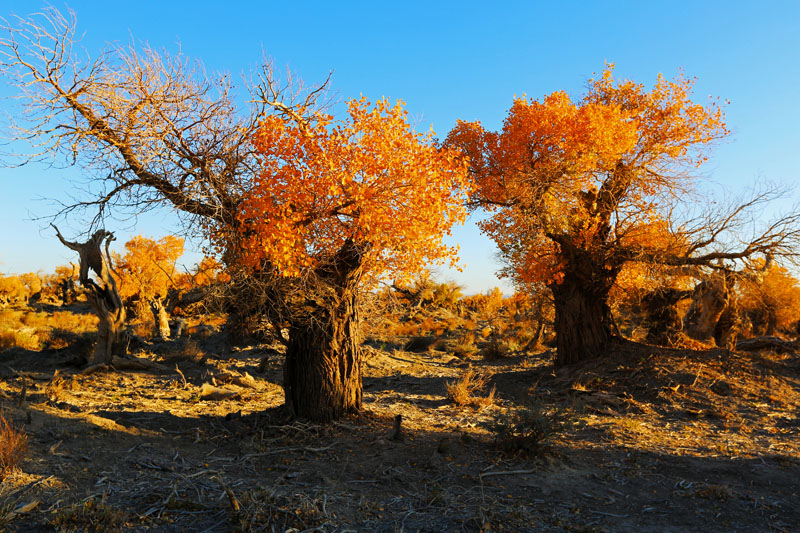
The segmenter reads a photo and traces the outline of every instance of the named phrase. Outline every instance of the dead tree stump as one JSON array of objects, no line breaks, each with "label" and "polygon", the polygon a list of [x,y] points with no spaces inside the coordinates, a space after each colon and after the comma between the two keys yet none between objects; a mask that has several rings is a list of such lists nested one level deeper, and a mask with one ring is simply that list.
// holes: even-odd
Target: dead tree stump
[{"label": "dead tree stump", "polygon": [[[110,364],[115,356],[125,356],[125,348],[123,340],[125,317],[125,308],[120,297],[111,269],[111,258],[108,248],[114,237],[113,233],[102,229],[95,232],[89,240],[84,243],[71,242],[64,239],[57,227],[53,225],[59,239],[65,246],[79,253],[79,280],[89,302],[99,318],[98,337],[91,364]],[[90,269],[99,278],[97,282],[89,276]],[[100,247],[104,245],[104,250]]]}]

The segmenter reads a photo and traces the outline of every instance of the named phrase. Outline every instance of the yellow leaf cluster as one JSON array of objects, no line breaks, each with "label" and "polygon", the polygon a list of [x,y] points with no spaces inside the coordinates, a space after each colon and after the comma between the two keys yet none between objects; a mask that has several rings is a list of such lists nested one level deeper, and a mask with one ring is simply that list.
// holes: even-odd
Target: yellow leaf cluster
[{"label": "yellow leaf cluster", "polygon": [[241,260],[247,266],[255,268],[266,261],[283,276],[297,276],[337,251],[349,240],[365,250],[364,267],[369,272],[401,277],[420,271],[427,262],[455,261],[457,250],[444,244],[442,238],[455,223],[462,223],[466,215],[464,204],[470,191],[466,165],[456,150],[437,147],[431,132],[426,135],[415,132],[409,123],[402,102],[392,105],[385,98],[373,104],[362,98],[348,101],[348,116],[341,121],[318,113],[313,121],[297,122],[286,116],[271,115],[263,119],[253,142],[260,155],[260,171],[241,208],[239,216],[244,253]]},{"label": "yellow leaf cluster", "polygon": [[169,235],[162,238],[158,241],[139,235],[125,243],[125,255],[115,257],[116,269],[120,279],[119,288],[120,296],[125,300],[137,294],[144,301],[155,297],[163,298],[176,279],[176,270],[175,263],[182,255],[184,251],[184,238]]}]

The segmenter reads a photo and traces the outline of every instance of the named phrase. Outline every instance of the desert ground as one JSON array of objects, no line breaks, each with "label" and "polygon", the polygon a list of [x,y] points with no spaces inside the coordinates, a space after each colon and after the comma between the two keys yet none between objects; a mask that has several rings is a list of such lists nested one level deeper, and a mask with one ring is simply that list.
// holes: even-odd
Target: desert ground
[{"label": "desert ground", "polygon": [[[5,419],[27,437],[27,448],[19,467],[8,471],[0,489],[0,519],[6,531],[663,531],[796,531],[800,520],[800,360],[796,353],[736,353],[724,349],[678,350],[625,342],[608,359],[554,372],[549,350],[508,353],[490,360],[478,353],[454,355],[444,338],[365,338],[363,412],[325,426],[291,419],[283,408],[282,349],[278,344],[228,345],[217,321],[201,316],[181,339],[142,348],[136,355],[145,368],[87,368],[80,356],[91,351],[91,332],[38,351],[15,347],[0,352],[0,394]],[[458,406],[448,390],[467,372],[487,381]],[[66,313],[90,314],[86,304],[75,304]],[[39,316],[66,311],[42,305]],[[401,415],[400,432],[395,431],[396,415]]]}]

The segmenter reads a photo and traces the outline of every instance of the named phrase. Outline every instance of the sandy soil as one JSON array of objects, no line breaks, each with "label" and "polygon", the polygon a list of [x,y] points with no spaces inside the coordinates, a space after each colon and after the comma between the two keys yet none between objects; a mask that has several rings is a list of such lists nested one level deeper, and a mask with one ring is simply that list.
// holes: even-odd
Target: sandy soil
[{"label": "sandy soil", "polygon": [[[0,524],[8,531],[96,530],[167,531],[677,531],[799,531],[800,525],[800,359],[797,354],[736,354],[724,350],[678,351],[626,343],[608,360],[555,374],[548,352],[510,357],[491,362],[433,350],[416,353],[401,350],[405,339],[367,344],[363,413],[327,426],[288,420],[282,408],[281,353],[274,345],[227,349],[218,333],[203,330],[200,338],[156,347],[140,356],[161,365],[151,370],[105,371],[82,375],[70,350],[34,352],[14,348],[0,354],[0,396],[6,416],[29,435],[28,451],[20,470],[9,475],[0,488]],[[490,424],[534,400],[547,418],[558,415],[566,424],[546,447],[527,454],[498,450]],[[490,374],[497,397],[492,404],[476,408],[455,406],[446,396],[445,385],[470,367]],[[203,384],[213,384],[239,393],[229,399],[203,400]],[[395,415],[402,414],[403,440],[388,440]]]}]

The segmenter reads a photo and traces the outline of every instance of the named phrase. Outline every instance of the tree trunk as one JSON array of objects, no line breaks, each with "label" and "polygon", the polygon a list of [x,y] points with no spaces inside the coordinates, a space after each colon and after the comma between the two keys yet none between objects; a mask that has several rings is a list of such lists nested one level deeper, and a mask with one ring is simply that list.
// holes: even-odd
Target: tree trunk
[{"label": "tree trunk", "polygon": [[295,416],[318,422],[327,422],[360,410],[362,401],[362,367],[357,302],[364,248],[348,240],[336,254],[316,269],[316,285],[308,289],[303,307],[306,312],[297,314],[291,319],[284,371],[285,402]]},{"label": "tree trunk", "polygon": [[[67,242],[53,224],[59,239],[65,246],[79,253],[80,259],[79,279],[87,294],[87,299],[99,317],[98,338],[91,363],[96,364],[100,363],[111,364],[114,355],[124,355],[125,347],[122,341],[126,315],[124,306],[119,294],[116,283],[111,273],[111,266],[109,248],[110,243],[114,238],[113,233],[102,230],[97,230],[86,243]],[[88,276],[91,269],[97,275],[99,283]],[[105,243],[105,257],[100,246]]]},{"label": "tree trunk", "polygon": [[737,339],[741,328],[741,319],[738,305],[734,296],[729,296],[727,303],[716,324],[714,330],[714,338],[717,346],[724,347],[732,350],[735,348]]},{"label": "tree trunk", "polygon": [[693,301],[684,319],[686,333],[692,338],[705,342],[709,342],[713,339],[716,327],[725,309],[728,305],[730,282],[724,274],[718,274],[697,285],[694,291]]},{"label": "tree trunk", "polygon": [[348,295],[332,310],[318,309],[316,315],[323,320],[311,320],[291,326],[284,368],[284,383],[286,403],[297,417],[319,422],[326,422],[337,419],[346,414],[360,410],[362,399],[362,383],[361,350],[359,342],[355,295]]},{"label": "tree trunk", "polygon": [[675,345],[683,336],[683,323],[677,308],[677,303],[692,296],[692,291],[675,289],[658,289],[642,296],[641,305],[649,327],[646,342],[652,344],[671,346]]},{"label": "tree trunk", "polygon": [[550,285],[554,296],[555,314],[554,326],[556,333],[557,351],[555,361],[556,367],[604,356],[612,337],[612,318],[608,300],[609,284],[604,281],[593,283],[585,277],[567,271],[562,283]]},{"label": "tree trunk", "polygon": [[150,308],[153,315],[155,325],[156,333],[162,341],[166,341],[170,339],[170,335],[169,316],[161,299],[157,298],[151,298],[149,302]]},{"label": "tree trunk", "polygon": [[110,364],[114,356],[124,356],[126,349],[122,341],[126,316],[124,306],[120,305],[117,309],[111,309],[99,302],[96,302],[96,296],[90,293],[88,298],[99,317],[98,330],[98,339],[94,349],[93,357],[89,364]]}]

